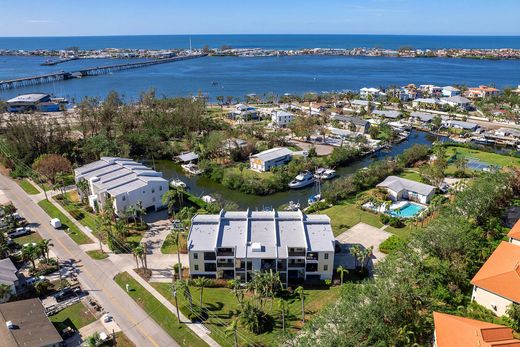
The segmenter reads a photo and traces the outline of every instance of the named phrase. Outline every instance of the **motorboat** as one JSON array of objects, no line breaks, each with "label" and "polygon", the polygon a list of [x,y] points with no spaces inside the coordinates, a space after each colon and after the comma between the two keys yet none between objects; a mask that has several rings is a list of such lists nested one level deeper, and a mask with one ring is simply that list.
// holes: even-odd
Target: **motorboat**
[{"label": "motorboat", "polygon": [[336,175],[336,170],[331,169],[319,168],[316,171],[314,176],[316,179],[327,180],[334,178]]},{"label": "motorboat", "polygon": [[305,187],[314,183],[315,179],[314,175],[310,171],[306,171],[297,175],[294,180],[289,183],[289,188],[296,189]]},{"label": "motorboat", "polygon": [[308,199],[308,204],[311,205],[320,201],[321,201],[321,194],[317,194],[310,196]]},{"label": "motorboat", "polygon": [[216,199],[214,198],[210,195],[205,195],[201,197],[201,198],[204,202],[208,204],[212,204],[216,202]]},{"label": "motorboat", "polygon": [[202,173],[203,171],[199,168],[197,164],[192,163],[188,163],[186,164],[182,164],[181,167],[188,173],[194,175],[198,175]]},{"label": "motorboat", "polygon": [[175,178],[170,181],[170,186],[174,188],[181,188],[185,189],[187,187],[186,183],[185,183],[179,179],[175,179]]},{"label": "motorboat", "polygon": [[293,201],[289,201],[288,206],[284,209],[287,211],[296,211],[300,209],[300,203],[296,203]]}]

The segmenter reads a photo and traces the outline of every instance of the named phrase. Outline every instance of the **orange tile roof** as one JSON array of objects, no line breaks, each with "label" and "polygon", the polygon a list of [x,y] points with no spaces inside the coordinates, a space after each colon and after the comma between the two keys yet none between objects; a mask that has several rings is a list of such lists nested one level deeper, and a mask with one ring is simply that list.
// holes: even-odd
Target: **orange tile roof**
[{"label": "orange tile roof", "polygon": [[515,239],[520,240],[520,218],[511,229],[507,235],[508,236],[511,238]]},{"label": "orange tile roof", "polygon": [[473,278],[471,284],[497,294],[515,302],[520,303],[520,246],[502,241],[496,249]]},{"label": "orange tile roof", "polygon": [[512,329],[504,326],[456,316],[435,312],[433,313],[435,328],[435,334],[437,347],[470,347],[474,346],[485,347],[520,347],[520,340],[514,339]]}]

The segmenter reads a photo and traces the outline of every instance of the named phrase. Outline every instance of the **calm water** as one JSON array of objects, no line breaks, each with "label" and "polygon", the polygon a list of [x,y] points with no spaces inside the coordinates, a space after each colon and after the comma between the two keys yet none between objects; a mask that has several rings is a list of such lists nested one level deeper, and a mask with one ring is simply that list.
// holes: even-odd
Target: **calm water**
[{"label": "calm water", "polygon": [[[381,86],[430,83],[440,85],[459,84],[476,85],[493,83],[499,87],[520,85],[520,61],[506,60],[501,61],[433,58],[349,57],[311,56],[298,56],[296,57],[259,57],[255,58],[235,57],[208,57],[118,72],[112,74],[58,82],[0,92],[0,99],[5,99],[19,94],[38,91],[53,93],[57,96],[67,97],[71,100],[78,100],[85,96],[96,96],[103,97],[111,90],[116,90],[128,100],[136,99],[142,91],[155,88],[158,95],[177,96],[196,95],[199,91],[209,96],[213,102],[218,95],[242,97],[250,93],[261,95],[268,93],[280,95],[284,93],[302,94],[308,92],[336,91],[349,89],[356,90],[365,86]],[[0,80],[60,71],[72,71],[82,68],[123,62],[125,60],[98,59],[73,61],[51,67],[39,66],[46,58],[42,57],[14,57],[0,56]]]},{"label": "calm water", "polygon": [[119,48],[152,49],[189,48],[190,37],[193,48],[200,48],[206,45],[216,48],[226,45],[238,48],[293,49],[308,48],[330,48],[379,47],[391,49],[397,49],[402,46],[410,46],[421,49],[452,48],[520,48],[520,36],[428,36],[406,35],[190,35],[151,35],[149,36],[111,36],[81,37],[30,37],[12,38],[0,37],[0,49],[20,49],[24,50],[47,49],[63,49],[74,46],[84,49]]},{"label": "calm water", "polygon": [[[185,176],[179,165],[175,164],[171,161],[159,161],[154,164],[156,169],[163,172],[163,176],[168,179],[173,178],[177,178],[183,181],[188,185],[190,192],[200,197],[204,195],[209,194],[216,196],[220,195],[226,200],[233,201],[237,203],[242,210],[248,208],[261,210],[267,207],[276,208],[288,203],[290,201],[299,202],[302,208],[307,206],[307,199],[312,195],[316,194],[316,187],[311,186],[303,189],[283,191],[267,196],[261,196],[249,195],[228,189],[221,185],[201,176]],[[394,146],[391,150],[379,152],[373,156],[366,157],[348,166],[336,169],[338,176],[346,176],[353,173],[359,169],[365,167],[374,161],[390,156],[396,156],[414,144],[420,144],[431,145],[438,138],[427,133],[413,130],[407,141],[402,142]],[[446,140],[446,138],[442,137],[438,140]],[[324,187],[329,183],[325,182]]]}]

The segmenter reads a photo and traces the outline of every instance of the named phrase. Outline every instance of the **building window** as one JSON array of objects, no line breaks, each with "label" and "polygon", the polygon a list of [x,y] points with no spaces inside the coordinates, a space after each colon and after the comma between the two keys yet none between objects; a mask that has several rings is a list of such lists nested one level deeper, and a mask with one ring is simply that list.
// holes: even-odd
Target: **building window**
[{"label": "building window", "polygon": [[323,271],[328,271],[328,265],[324,265],[323,267]]},{"label": "building window", "polygon": [[152,188],[152,193],[155,193],[155,189]]},{"label": "building window", "polygon": [[155,202],[156,200],[155,196],[154,198],[153,196],[152,201]]},{"label": "building window", "polygon": [[126,201],[126,197],[124,195],[122,198],[122,201]]},{"label": "building window", "polygon": [[327,260],[328,260],[329,256],[329,254],[327,253],[324,254],[324,259]]},{"label": "building window", "polygon": [[195,264],[197,265],[194,265],[194,270],[197,271],[199,270],[199,265]]},{"label": "building window", "polygon": [[161,185],[159,188],[160,192],[161,191],[163,190]]},{"label": "building window", "polygon": [[145,190],[143,190],[143,194],[145,194]]},{"label": "building window", "polygon": [[193,256],[194,259],[198,259],[198,253],[194,253]]}]

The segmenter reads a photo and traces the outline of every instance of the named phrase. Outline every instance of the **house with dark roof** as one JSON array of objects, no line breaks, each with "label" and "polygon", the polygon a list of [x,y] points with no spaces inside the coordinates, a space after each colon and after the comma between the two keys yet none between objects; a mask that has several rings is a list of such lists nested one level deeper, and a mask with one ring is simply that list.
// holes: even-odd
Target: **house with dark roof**
[{"label": "house with dark roof", "polygon": [[395,176],[388,176],[384,181],[376,186],[378,187],[386,188],[391,199],[395,201],[408,200],[418,202],[426,205],[431,199],[435,193],[435,187],[411,180]]},{"label": "house with dark roof", "polygon": [[520,340],[514,338],[512,329],[508,327],[491,323],[484,322],[476,320],[442,313],[434,312],[433,314],[435,330],[433,347],[473,346],[486,347],[496,347],[500,346],[515,347],[520,347]]},{"label": "house with dark roof", "polygon": [[481,305],[493,311],[499,316],[505,315],[508,308],[512,303],[520,303],[520,247],[519,245],[502,241],[470,282],[473,286],[472,299]]},{"label": "house with dark roof", "polygon": [[40,300],[35,298],[26,300],[16,301],[8,303],[0,304],[0,346],[46,347],[59,347],[64,346],[64,342],[54,326],[49,320],[45,312],[45,310]]},{"label": "house with dark roof", "polygon": [[351,116],[337,115],[332,116],[332,120],[343,124],[344,128],[360,134],[367,134],[370,127],[370,122],[364,119],[357,117]]},{"label": "house with dark roof", "polygon": [[[10,287],[11,295],[16,295],[22,288],[24,281],[23,275],[19,274],[18,270],[13,263],[9,257],[4,259],[0,260],[0,284],[4,284]],[[0,302],[3,300],[7,300],[10,298],[0,298]]]}]

